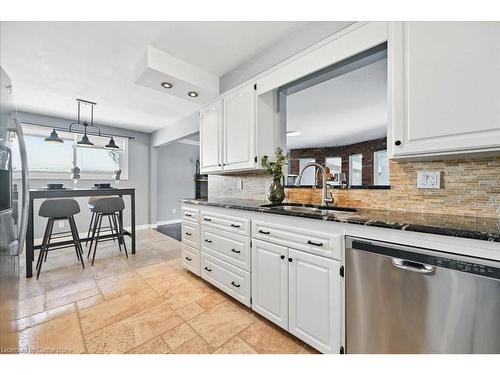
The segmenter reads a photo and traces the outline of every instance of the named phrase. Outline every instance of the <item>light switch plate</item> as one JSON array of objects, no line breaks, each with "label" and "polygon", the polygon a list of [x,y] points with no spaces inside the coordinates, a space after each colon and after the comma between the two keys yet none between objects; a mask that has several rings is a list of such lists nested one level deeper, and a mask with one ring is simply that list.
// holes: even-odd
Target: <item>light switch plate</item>
[{"label": "light switch plate", "polygon": [[437,171],[418,171],[417,180],[417,188],[432,189],[440,189],[441,187],[441,172]]}]

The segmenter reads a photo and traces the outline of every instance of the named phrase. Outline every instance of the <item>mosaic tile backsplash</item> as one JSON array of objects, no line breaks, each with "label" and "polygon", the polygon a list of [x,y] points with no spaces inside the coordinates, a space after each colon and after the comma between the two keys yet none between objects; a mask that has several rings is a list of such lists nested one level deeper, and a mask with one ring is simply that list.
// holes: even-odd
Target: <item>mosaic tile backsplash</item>
[{"label": "mosaic tile backsplash", "polygon": [[[451,215],[479,216],[500,218],[500,157],[488,158],[417,162],[390,161],[390,174],[391,190],[377,190],[359,189],[333,190],[335,201],[338,206],[361,208],[393,210],[393,211],[431,213]],[[239,175],[209,175],[208,198],[225,198],[254,199],[261,200],[266,199],[266,192],[271,181],[270,176],[260,173]],[[299,188],[287,189],[287,200],[291,202],[320,204],[321,189]],[[442,188],[438,190],[424,189],[416,189],[417,171],[441,171]],[[243,180],[244,190],[238,190],[238,180]]]}]

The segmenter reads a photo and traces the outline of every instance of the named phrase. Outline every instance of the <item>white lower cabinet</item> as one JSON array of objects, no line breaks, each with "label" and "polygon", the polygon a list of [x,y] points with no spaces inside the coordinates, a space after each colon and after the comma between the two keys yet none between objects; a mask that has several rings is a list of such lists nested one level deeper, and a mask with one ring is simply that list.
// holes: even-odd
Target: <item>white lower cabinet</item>
[{"label": "white lower cabinet", "polygon": [[212,256],[202,252],[201,257],[201,277],[236,299],[247,306],[251,306],[251,286],[250,273]]},{"label": "white lower cabinet", "polygon": [[182,244],[182,258],[183,266],[190,271],[199,276],[200,276],[200,251],[189,246],[190,245]]},{"label": "white lower cabinet", "polygon": [[252,246],[252,309],[323,353],[339,353],[341,345],[341,322],[342,312],[340,262],[338,261],[254,239]]},{"label": "white lower cabinet", "polygon": [[289,249],[289,332],[324,353],[339,353],[341,345],[341,319],[342,313],[340,262],[335,260],[313,255],[300,251]]},{"label": "white lower cabinet", "polygon": [[252,309],[284,329],[288,330],[288,314],[289,310],[288,301],[288,250],[286,247],[277,245],[254,239],[252,245]]}]

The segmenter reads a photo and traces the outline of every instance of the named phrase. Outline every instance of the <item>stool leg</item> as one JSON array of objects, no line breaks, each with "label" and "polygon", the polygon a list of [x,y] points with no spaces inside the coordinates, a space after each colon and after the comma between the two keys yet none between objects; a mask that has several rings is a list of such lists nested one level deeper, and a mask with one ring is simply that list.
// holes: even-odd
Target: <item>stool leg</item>
[{"label": "stool leg", "polygon": [[116,235],[118,240],[119,249],[120,253],[122,251],[121,242],[118,226],[116,219],[116,213],[115,215],[114,213],[110,215],[110,217],[113,223],[115,230]]},{"label": "stool leg", "polygon": [[[53,228],[55,221],[56,220],[52,220],[50,231],[46,244],[47,247],[50,243],[51,241],[52,231],[53,233]],[[45,263],[47,261],[48,253],[48,249],[45,253],[44,260]]]},{"label": "stool leg", "polygon": [[95,215],[92,232],[91,237],[90,244],[87,256],[87,260],[89,258],[91,253],[92,247],[94,242],[97,229],[98,219],[99,219],[99,215],[97,212]]},{"label": "stool leg", "polygon": [[127,250],[123,233],[124,233],[123,227],[123,223],[120,215],[118,215],[119,231],[121,240],[122,240],[123,245],[126,256],[128,259],[128,254]]},{"label": "stool leg", "polygon": [[95,238],[95,242],[93,255],[92,260],[92,267],[94,264],[95,258],[98,242],[98,238],[99,238],[102,221],[102,216],[103,216],[102,214],[98,216],[98,224],[97,235]]},{"label": "stool leg", "polygon": [[111,233],[113,237],[111,238],[113,238],[113,242],[116,242],[116,240],[114,236],[113,227],[111,220],[111,215],[107,215],[108,217],[109,224]]},{"label": "stool leg", "polygon": [[42,246],[40,252],[38,261],[37,278],[38,279],[40,274],[43,263],[44,255],[46,258],[46,254],[48,250],[47,244],[51,237],[54,223],[54,219],[53,218],[49,218],[49,220],[47,224],[46,237],[44,234],[44,237],[42,241]]},{"label": "stool leg", "polygon": [[92,214],[88,230],[87,236],[87,240],[85,242],[85,247],[87,247],[89,240],[90,234],[92,230],[94,218],[95,217],[95,213],[93,211]]},{"label": "stool leg", "polygon": [[75,249],[77,253],[77,257],[80,261],[84,269],[85,267],[83,259],[83,250],[79,237],[75,221],[73,216],[72,216],[68,218],[70,225],[72,233],[74,244],[75,242]]}]

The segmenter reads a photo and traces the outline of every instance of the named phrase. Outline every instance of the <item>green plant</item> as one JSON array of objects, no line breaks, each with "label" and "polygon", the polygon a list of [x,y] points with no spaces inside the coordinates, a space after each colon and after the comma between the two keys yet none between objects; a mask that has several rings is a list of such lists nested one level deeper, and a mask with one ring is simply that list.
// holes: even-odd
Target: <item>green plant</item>
[{"label": "green plant", "polygon": [[283,150],[279,147],[275,150],[275,161],[269,161],[269,156],[264,155],[261,160],[261,166],[266,169],[267,172],[275,178],[280,178],[283,174],[283,166],[287,164],[287,157],[283,154]]}]

